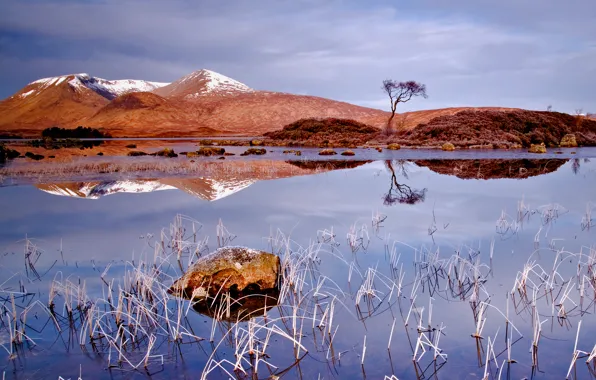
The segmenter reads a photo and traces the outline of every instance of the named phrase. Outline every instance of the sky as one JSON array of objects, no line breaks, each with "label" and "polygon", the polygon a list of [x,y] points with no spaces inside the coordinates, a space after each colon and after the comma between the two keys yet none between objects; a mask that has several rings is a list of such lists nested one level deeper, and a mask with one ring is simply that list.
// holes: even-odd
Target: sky
[{"label": "sky", "polygon": [[429,99],[417,98],[399,107],[397,112],[457,106],[503,106],[545,110],[550,104],[554,110],[573,113],[578,109],[596,113],[596,3],[592,0],[512,0],[490,1],[466,0],[395,0],[391,1],[321,0],[240,0],[236,1],[144,0],[3,0],[0,15],[0,98],[8,97],[32,81],[44,77],[83,72],[106,79],[140,79],[169,82],[197,70],[206,68],[231,77],[255,89],[314,95],[387,110],[390,103],[380,87],[384,79],[413,80],[426,84]]}]

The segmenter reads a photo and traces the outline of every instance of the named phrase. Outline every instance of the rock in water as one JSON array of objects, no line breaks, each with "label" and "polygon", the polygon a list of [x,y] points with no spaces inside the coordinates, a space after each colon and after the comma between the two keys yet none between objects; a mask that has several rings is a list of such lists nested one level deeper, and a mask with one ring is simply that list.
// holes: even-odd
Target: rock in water
[{"label": "rock in water", "polygon": [[223,247],[201,258],[189,268],[185,274],[170,287],[169,293],[188,299],[201,299],[208,296],[212,297],[225,292],[237,293],[252,289],[254,291],[277,288],[280,263],[279,257],[270,253],[243,247]]}]

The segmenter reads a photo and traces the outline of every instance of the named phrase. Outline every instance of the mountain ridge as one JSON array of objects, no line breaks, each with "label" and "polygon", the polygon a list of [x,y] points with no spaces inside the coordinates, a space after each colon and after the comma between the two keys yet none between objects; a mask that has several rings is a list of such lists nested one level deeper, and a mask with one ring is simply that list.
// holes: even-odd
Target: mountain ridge
[{"label": "mountain ridge", "polygon": [[[211,70],[201,69],[182,77],[171,83],[152,82],[139,80],[107,80],[84,73],[45,78],[32,82],[9,98],[0,101],[0,131],[19,134],[28,137],[38,137],[43,129],[54,126],[65,128],[74,128],[81,125],[107,131],[114,137],[184,137],[216,135],[257,135],[282,128],[286,124],[305,117],[332,117],[349,118],[368,123],[379,124],[387,117],[384,111],[319,97],[255,90],[240,82]],[[142,107],[143,103],[151,103],[153,107]]]}]

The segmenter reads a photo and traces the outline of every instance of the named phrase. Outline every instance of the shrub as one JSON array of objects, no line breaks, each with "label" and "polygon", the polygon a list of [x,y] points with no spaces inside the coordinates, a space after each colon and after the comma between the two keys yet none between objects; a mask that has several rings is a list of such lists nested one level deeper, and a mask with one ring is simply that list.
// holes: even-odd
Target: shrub
[{"label": "shrub", "polygon": [[20,154],[18,151],[7,148],[4,145],[0,144],[0,162],[4,162],[10,159],[12,159],[16,158],[20,156]]},{"label": "shrub", "polygon": [[538,154],[546,153],[546,147],[544,143],[540,143],[542,144],[532,144],[530,147],[529,152],[532,153],[540,153]]},{"label": "shrub", "polygon": [[37,161],[43,159],[44,157],[43,155],[35,154],[31,152],[26,152],[25,155],[25,157],[32,159]]},{"label": "shrub", "polygon": [[560,144],[558,145],[561,147],[577,147],[578,145],[576,138],[574,134],[566,134],[561,140]]},{"label": "shrub", "polygon": [[127,154],[127,156],[144,156],[148,155],[148,154],[142,151],[129,151]]},{"label": "shrub", "polygon": [[442,145],[442,150],[445,151],[454,151],[455,149],[455,148],[454,144],[450,143],[451,142],[447,142]]}]

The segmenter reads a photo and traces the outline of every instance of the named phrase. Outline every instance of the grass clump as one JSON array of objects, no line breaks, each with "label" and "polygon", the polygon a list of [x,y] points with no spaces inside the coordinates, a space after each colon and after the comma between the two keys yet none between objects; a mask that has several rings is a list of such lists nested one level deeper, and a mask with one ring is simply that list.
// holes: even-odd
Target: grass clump
[{"label": "grass clump", "polygon": [[454,144],[450,143],[451,142],[447,142],[442,145],[442,150],[445,151],[454,151],[455,149],[455,148]]},{"label": "grass clump", "polygon": [[576,138],[574,134],[566,134],[561,140],[560,144],[558,145],[561,147],[577,147],[578,145]]},{"label": "grass clump", "polygon": [[225,154],[226,153],[224,148],[216,147],[201,147],[197,152],[196,150],[196,155],[201,156],[220,156]]},{"label": "grass clump", "polygon": [[535,153],[542,154],[547,152],[546,149],[546,147],[544,143],[540,143],[542,144],[532,144],[530,147],[529,152],[531,153]]},{"label": "grass clump", "polygon": [[254,155],[262,155],[266,154],[266,149],[262,148],[250,148],[241,154],[241,156]]}]

